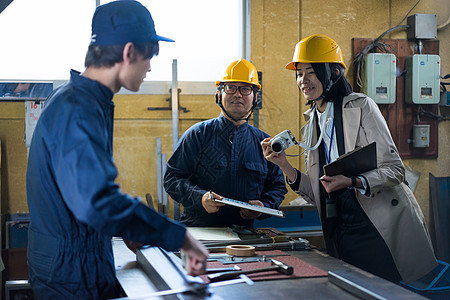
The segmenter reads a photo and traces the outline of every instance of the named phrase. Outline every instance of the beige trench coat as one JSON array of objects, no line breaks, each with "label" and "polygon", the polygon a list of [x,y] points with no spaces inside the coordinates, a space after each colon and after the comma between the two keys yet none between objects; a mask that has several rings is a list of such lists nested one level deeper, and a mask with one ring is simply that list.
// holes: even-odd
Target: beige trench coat
[{"label": "beige trench coat", "polygon": [[[414,281],[430,272],[437,264],[430,238],[422,212],[410,188],[403,182],[405,169],[389,131],[386,123],[376,103],[364,94],[353,93],[343,99],[342,107],[345,152],[349,152],[357,147],[362,147],[376,140],[377,148],[377,158],[378,168],[362,174],[367,180],[370,190],[370,196],[366,196],[356,191],[356,197],[364,211],[381,235],[391,252],[402,279],[407,283]],[[298,194],[317,206],[320,213],[319,168],[319,150],[314,150],[306,155],[306,175],[302,173]],[[312,125],[314,126],[312,142],[313,146],[317,140],[317,135],[315,123],[316,117]],[[310,109],[304,114],[307,121],[314,116],[314,110]],[[307,132],[308,123],[302,129],[302,133]]]}]

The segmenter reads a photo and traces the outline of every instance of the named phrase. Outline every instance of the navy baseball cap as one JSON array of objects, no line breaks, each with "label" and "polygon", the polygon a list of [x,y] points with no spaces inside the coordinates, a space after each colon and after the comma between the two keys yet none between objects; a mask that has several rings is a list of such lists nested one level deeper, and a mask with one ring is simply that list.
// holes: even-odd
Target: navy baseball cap
[{"label": "navy baseball cap", "polygon": [[150,13],[141,3],[133,0],[118,0],[97,7],[92,20],[92,26],[91,45],[123,45],[129,42],[139,43],[151,41],[159,41],[174,42],[174,40],[157,35],[155,29],[154,22]]}]

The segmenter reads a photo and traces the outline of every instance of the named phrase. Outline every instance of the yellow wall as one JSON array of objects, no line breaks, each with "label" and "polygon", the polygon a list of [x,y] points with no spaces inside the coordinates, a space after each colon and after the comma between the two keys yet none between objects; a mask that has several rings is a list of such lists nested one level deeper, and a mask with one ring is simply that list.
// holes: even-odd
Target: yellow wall
[{"label": "yellow wall", "polygon": [[[295,44],[302,38],[315,33],[323,33],[335,39],[342,47],[346,64],[351,66],[352,54],[352,37],[375,38],[388,29],[397,25],[417,1],[413,0],[364,0],[330,0],[326,1],[310,0],[251,0],[251,60],[263,74],[263,108],[260,112],[260,128],[269,134],[274,135],[285,129],[289,129],[298,137],[299,128],[303,123],[302,114],[307,108],[297,89],[294,72],[283,69],[284,65],[291,60]],[[118,181],[123,191],[143,198],[147,192],[152,193],[155,202],[157,197],[156,180],[156,137],[162,137],[162,150],[169,158],[172,151],[171,112],[147,111],[148,106],[169,106],[165,100],[169,95],[167,91],[167,95],[119,95],[115,97],[116,113],[114,144],[114,158],[119,170]],[[24,142],[24,103],[0,103],[0,138],[2,142],[2,214],[27,211],[25,184],[26,160],[26,150]],[[426,217],[429,213],[428,172],[432,173],[436,176],[450,176],[450,121],[439,122],[439,157],[435,159],[408,159],[403,162],[422,174],[415,193]],[[180,112],[179,134],[198,121],[217,116],[219,112],[212,95],[197,96],[187,95],[180,94],[180,104],[191,111],[187,113]],[[422,0],[411,13],[431,13],[437,15],[438,24],[445,22],[450,15],[448,0]],[[440,42],[441,74],[450,73],[450,25],[437,33]],[[303,157],[289,159],[297,168],[304,169]],[[406,31],[397,31],[386,38],[406,38]],[[290,191],[284,204],[294,199],[296,195]],[[297,149],[289,149],[290,154],[300,153]],[[345,73],[351,83],[351,70]]]},{"label": "yellow wall", "polygon": [[1,176],[1,184],[2,214],[8,213],[27,212],[25,176],[27,160],[27,155],[24,140],[25,107],[24,103],[0,103],[0,135],[2,151],[1,152],[2,157]]},{"label": "yellow wall", "polygon": [[[168,94],[160,96],[132,95],[117,95],[115,101],[116,107],[114,137],[114,158],[119,170],[118,181],[121,185],[122,190],[131,194],[139,196],[145,200],[145,193],[151,193],[155,208],[157,204],[157,152],[156,138],[160,136],[162,146],[161,152],[166,154],[167,161],[172,153],[172,128],[171,111],[148,111],[147,107],[168,107],[169,104],[164,100],[170,96]],[[196,122],[218,116],[220,111],[215,102],[214,95],[180,95],[180,105],[187,108],[189,112],[179,112],[179,131],[180,135]],[[174,208],[170,206],[170,216]]]},{"label": "yellow wall", "polygon": [[[162,153],[166,153],[167,160],[172,152],[172,124],[170,111],[149,111],[147,107],[168,107],[167,99],[170,94],[165,95],[116,95],[114,101],[116,106],[115,115],[113,152],[114,152],[114,159],[119,171],[118,181],[123,191],[145,199],[145,193],[151,193],[156,205],[157,197],[157,189],[156,138],[160,136],[162,143]],[[8,213],[27,212],[25,176],[26,172],[27,152],[24,141],[25,103],[10,103],[0,102],[0,139],[2,143],[2,192],[2,214]],[[179,130],[180,134],[196,122],[218,116],[220,111],[215,102],[214,95],[181,95],[179,104],[191,111],[184,113],[180,111]]]}]

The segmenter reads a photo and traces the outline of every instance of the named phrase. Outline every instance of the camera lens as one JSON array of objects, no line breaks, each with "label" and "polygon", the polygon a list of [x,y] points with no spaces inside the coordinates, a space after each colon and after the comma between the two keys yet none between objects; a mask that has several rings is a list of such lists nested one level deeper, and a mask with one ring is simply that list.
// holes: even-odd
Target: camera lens
[{"label": "camera lens", "polygon": [[284,144],[282,140],[274,140],[271,144],[272,149],[274,152],[279,153],[283,151],[284,149]]}]

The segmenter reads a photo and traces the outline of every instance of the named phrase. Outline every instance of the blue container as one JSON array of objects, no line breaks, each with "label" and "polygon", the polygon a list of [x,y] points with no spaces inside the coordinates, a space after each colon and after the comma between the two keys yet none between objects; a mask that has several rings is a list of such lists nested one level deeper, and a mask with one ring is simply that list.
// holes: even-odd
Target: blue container
[{"label": "blue container", "polygon": [[438,260],[438,265],[435,269],[425,276],[418,280],[407,285],[402,281],[401,284],[408,289],[430,299],[450,299],[450,268],[448,263]]},{"label": "blue container", "polygon": [[272,216],[268,218],[261,220],[255,219],[254,224],[254,228],[274,228],[278,230],[283,232],[302,231],[313,231],[322,230],[321,224],[319,216],[317,209],[308,208],[306,209],[301,209],[291,208],[287,207],[291,210],[284,210],[285,218],[281,218]]},{"label": "blue container", "polygon": [[8,224],[7,228],[9,236],[9,245],[6,246],[9,248],[27,248],[29,222],[6,222],[10,224]]}]

